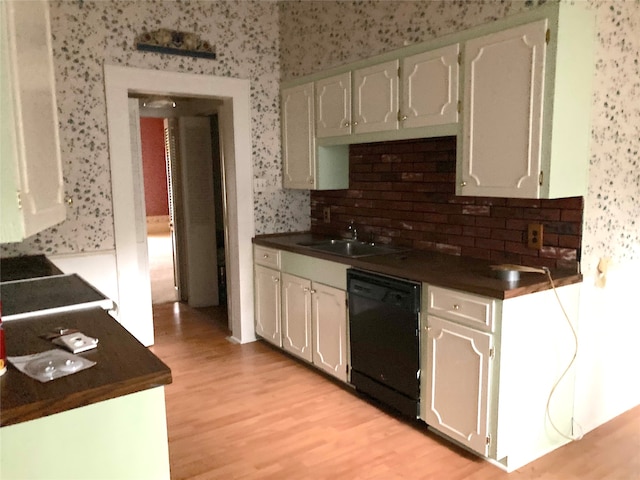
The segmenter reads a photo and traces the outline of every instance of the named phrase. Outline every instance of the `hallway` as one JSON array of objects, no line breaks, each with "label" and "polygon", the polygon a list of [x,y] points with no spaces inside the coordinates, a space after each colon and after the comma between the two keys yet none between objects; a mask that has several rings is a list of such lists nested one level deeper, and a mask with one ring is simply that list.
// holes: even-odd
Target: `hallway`
[{"label": "hallway", "polygon": [[171,235],[168,230],[157,229],[148,234],[147,240],[148,244],[150,277],[151,279],[152,301],[153,305],[169,302],[173,302],[177,300],[177,292],[174,286],[174,274],[172,242]]}]

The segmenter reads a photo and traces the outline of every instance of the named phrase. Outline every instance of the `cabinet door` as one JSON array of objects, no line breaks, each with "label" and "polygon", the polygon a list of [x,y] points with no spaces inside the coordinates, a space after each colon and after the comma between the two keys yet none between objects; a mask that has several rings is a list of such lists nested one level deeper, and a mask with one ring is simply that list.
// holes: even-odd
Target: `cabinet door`
[{"label": "cabinet door", "polygon": [[282,108],[283,180],[284,188],[310,189],[315,187],[315,142],[314,119],[314,103],[313,84],[309,83],[282,91]]},{"label": "cabinet door", "polygon": [[538,198],[540,189],[542,112],[546,47],[545,39],[547,27],[546,20],[533,23],[470,40],[465,44],[464,63],[464,94],[462,152],[457,193],[464,195]]},{"label": "cabinet door", "polygon": [[282,277],[283,288],[282,293],[282,345],[285,350],[310,362],[312,361],[311,337],[311,281],[303,278],[284,273],[283,272]]},{"label": "cabinet door", "polygon": [[421,127],[458,122],[458,82],[459,70],[458,63],[459,43],[447,47],[407,57],[402,60],[402,100],[400,112],[400,117],[403,127]]},{"label": "cabinet door", "polygon": [[[0,136],[3,145],[1,161],[2,179],[2,226],[0,233],[0,242],[18,241],[65,220],[64,188],[59,141],[57,109],[50,29],[48,3],[44,1],[27,2],[2,2],[0,9],[2,36],[1,40],[2,110],[3,119]],[[11,195],[5,204],[5,195]]]},{"label": "cabinet door", "polygon": [[390,130],[397,130],[399,125],[398,118],[398,60],[391,61],[354,71],[354,91],[353,106],[354,112],[353,133],[363,133]]},{"label": "cabinet door", "polygon": [[342,135],[347,135],[351,133],[351,73],[347,72],[343,74],[315,82],[316,100],[316,135],[318,138]]},{"label": "cabinet door", "polygon": [[428,425],[485,456],[488,450],[488,412],[490,368],[490,351],[492,340],[492,335],[435,317],[429,316],[427,320],[428,325],[426,339],[422,351],[426,358],[426,372],[423,372],[421,402],[422,418]]},{"label": "cabinet door", "polygon": [[255,312],[256,334],[277,346],[282,347],[280,323],[281,319],[281,297],[280,272],[258,265],[255,266],[254,286],[255,294]]},{"label": "cabinet door", "polygon": [[313,346],[313,363],[319,368],[345,382],[347,381],[347,350],[346,327],[347,323],[346,292],[338,289],[320,284],[313,283],[312,306]]}]

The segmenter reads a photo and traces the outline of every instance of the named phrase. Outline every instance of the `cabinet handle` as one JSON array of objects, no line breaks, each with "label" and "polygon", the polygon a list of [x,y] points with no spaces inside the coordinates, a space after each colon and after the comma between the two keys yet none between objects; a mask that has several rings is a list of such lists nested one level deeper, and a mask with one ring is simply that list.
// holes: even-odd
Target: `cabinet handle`
[{"label": "cabinet handle", "polygon": [[280,279],[277,277],[272,277],[272,278],[274,282],[275,283],[279,283]]},{"label": "cabinet handle", "polygon": [[346,128],[350,127],[350,125],[351,125],[349,121],[345,121],[344,126]]},{"label": "cabinet handle", "polygon": [[309,184],[313,184],[314,183],[314,179],[312,178],[309,179]]},{"label": "cabinet handle", "polygon": [[466,181],[462,181],[460,184],[461,187],[466,187],[467,183]]},{"label": "cabinet handle", "polygon": [[407,119],[408,117],[406,115],[402,115],[401,120],[402,121],[408,120]]},{"label": "cabinet handle", "polygon": [[352,125],[355,126],[359,125],[358,124],[357,120],[356,122],[355,120]]},{"label": "cabinet handle", "polygon": [[304,287],[303,290],[304,292],[308,292],[311,290],[307,287]]},{"label": "cabinet handle", "polygon": [[316,292],[316,290],[312,289],[310,291],[311,294],[315,294]]},{"label": "cabinet handle", "polygon": [[268,254],[264,254],[263,257],[264,259],[268,259],[269,257],[269,255]]},{"label": "cabinet handle", "polygon": [[453,310],[457,310],[456,311],[460,309],[460,306],[458,304],[454,304],[453,306]]}]

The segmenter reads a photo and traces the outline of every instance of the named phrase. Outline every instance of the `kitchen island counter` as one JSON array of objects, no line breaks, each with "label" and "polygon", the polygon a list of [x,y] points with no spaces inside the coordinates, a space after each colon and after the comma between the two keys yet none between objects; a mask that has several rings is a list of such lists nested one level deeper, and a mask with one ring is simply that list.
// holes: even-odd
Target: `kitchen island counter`
[{"label": "kitchen island counter", "polygon": [[43,383],[24,375],[10,364],[6,373],[0,378],[0,478],[16,478],[34,480],[84,480],[88,478],[117,478],[123,480],[169,480],[170,472],[164,386],[171,383],[171,370],[100,307],[2,322],[6,335],[7,352],[9,356],[31,354],[53,349],[54,345],[40,336],[55,329],[64,328],[78,329],[89,336],[99,338],[98,348],[78,354],[97,363],[93,367]]},{"label": "kitchen island counter", "polygon": [[[274,234],[256,236],[253,240],[254,244],[319,258],[378,273],[389,275],[442,287],[460,290],[499,299],[506,299],[541,291],[551,288],[547,276],[539,273],[521,273],[519,281],[509,282],[496,278],[491,268],[492,263],[484,260],[420,250],[406,250],[396,253],[355,258],[341,256],[319,251],[300,245],[328,239],[326,237],[304,232],[300,233]],[[582,275],[574,271],[559,270],[550,270],[555,286],[562,286],[582,282]]]},{"label": "kitchen island counter", "polygon": [[56,348],[52,343],[40,336],[56,329],[65,328],[76,329],[89,336],[100,339],[97,348],[81,354],[85,358],[97,362],[93,367],[46,383],[42,383],[27,376],[10,365],[7,372],[0,379],[0,427],[38,418],[171,383],[171,371],[166,365],[132,336],[116,321],[101,308],[38,316],[26,319],[3,322],[8,357],[32,354]]}]

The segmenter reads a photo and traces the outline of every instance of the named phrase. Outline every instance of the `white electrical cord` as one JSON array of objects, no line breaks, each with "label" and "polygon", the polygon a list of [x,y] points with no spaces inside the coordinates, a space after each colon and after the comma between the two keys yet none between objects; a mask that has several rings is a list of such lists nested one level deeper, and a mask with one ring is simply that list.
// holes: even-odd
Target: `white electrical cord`
[{"label": "white electrical cord", "polygon": [[553,386],[548,397],[546,407],[546,415],[550,423],[550,424],[557,433],[564,438],[571,441],[576,441],[583,438],[583,428],[572,418],[572,431],[574,426],[581,432],[577,436],[571,435],[567,435],[559,430],[559,429],[554,423],[550,413],[550,405],[552,397],[556,389],[573,365],[576,359],[578,351],[578,339],[577,334],[561,301],[552,278],[549,268],[542,267],[548,278],[559,305],[570,328],[574,339],[574,352],[570,362]]}]

